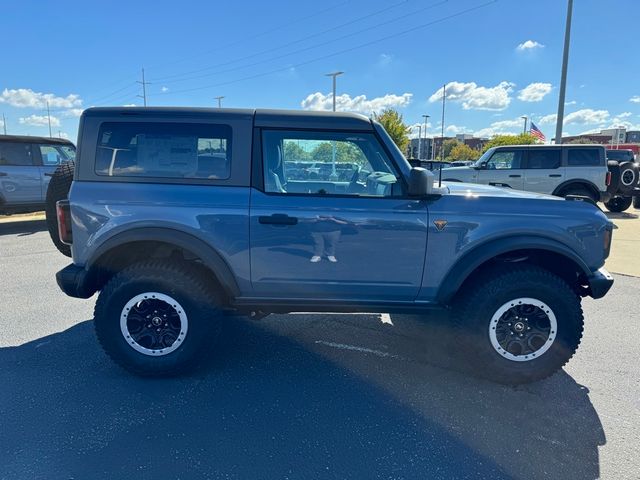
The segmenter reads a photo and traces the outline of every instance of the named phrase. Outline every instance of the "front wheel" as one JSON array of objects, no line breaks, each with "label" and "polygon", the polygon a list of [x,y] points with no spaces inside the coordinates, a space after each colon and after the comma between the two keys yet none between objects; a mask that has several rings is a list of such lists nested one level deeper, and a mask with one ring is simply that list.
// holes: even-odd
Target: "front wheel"
[{"label": "front wheel", "polygon": [[508,269],[497,268],[477,277],[469,282],[457,297],[454,307],[454,316],[461,348],[470,365],[480,375],[500,383],[519,384],[535,381],[551,375],[565,365],[578,348],[583,330],[583,316],[579,298],[573,290],[564,280],[548,271],[534,266],[519,266]]},{"label": "front wheel", "polygon": [[223,314],[216,301],[216,291],[209,286],[199,270],[177,262],[150,261],[132,265],[114,276],[101,292],[96,303],[94,321],[97,337],[105,352],[118,364],[132,373],[144,376],[161,376],[174,375],[188,370],[196,364],[205,348],[212,346],[221,325]]}]

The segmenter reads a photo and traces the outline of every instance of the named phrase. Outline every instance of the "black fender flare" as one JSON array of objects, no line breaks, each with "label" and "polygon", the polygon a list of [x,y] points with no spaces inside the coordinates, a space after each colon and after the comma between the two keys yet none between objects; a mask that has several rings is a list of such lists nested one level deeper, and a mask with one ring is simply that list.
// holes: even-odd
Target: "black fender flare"
[{"label": "black fender flare", "polygon": [[492,259],[504,254],[519,250],[542,250],[563,255],[577,265],[586,277],[591,274],[591,270],[578,254],[569,247],[562,243],[553,239],[534,235],[523,235],[521,236],[512,236],[491,240],[477,246],[460,257],[447,274],[438,291],[437,299],[440,304],[447,304],[452,299],[464,282],[479,266]]},{"label": "black fender flare", "polygon": [[97,247],[86,263],[85,269],[90,272],[103,256],[113,249],[129,243],[146,241],[161,242],[177,246],[194,254],[212,271],[220,283],[226,295],[232,298],[239,296],[240,292],[236,279],[230,267],[217,250],[195,236],[180,230],[164,227],[139,227],[116,234],[105,241]]},{"label": "black fender flare", "polygon": [[562,196],[558,194],[564,189],[569,186],[573,184],[583,186],[592,190],[596,195],[600,196],[600,191],[596,185],[592,182],[588,180],[583,179],[579,179],[570,179],[563,182],[555,188],[552,194],[556,196]]}]

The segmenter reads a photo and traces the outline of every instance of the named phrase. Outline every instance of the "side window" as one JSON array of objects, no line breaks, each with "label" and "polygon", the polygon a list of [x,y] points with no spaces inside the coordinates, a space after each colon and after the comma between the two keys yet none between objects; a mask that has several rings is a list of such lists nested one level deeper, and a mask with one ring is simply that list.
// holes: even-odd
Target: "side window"
[{"label": "side window", "polygon": [[491,170],[512,169],[518,169],[523,168],[523,150],[499,150],[492,155],[487,164],[486,168]]},{"label": "side window", "polygon": [[225,125],[182,123],[154,123],[128,122],[126,123],[103,123],[99,131],[97,146],[95,170],[98,175],[121,177],[146,177],[186,179],[229,179],[231,165],[231,126]]},{"label": "side window", "polygon": [[402,191],[395,168],[374,135],[359,133],[299,132],[268,131],[263,131],[263,168],[265,191],[272,193],[371,196],[383,197],[401,195]]},{"label": "side window", "polygon": [[33,164],[31,148],[29,144],[25,143],[0,142],[0,165],[15,166],[32,166]]},{"label": "side window", "polygon": [[527,166],[528,169],[556,169],[560,167],[561,163],[561,149],[537,149],[533,148],[529,150],[529,154]]},{"label": "side window", "polygon": [[567,164],[570,166],[600,166],[601,164],[599,150],[594,148],[569,148],[567,151]]},{"label": "side window", "polygon": [[72,148],[67,146],[47,145],[40,145],[36,148],[39,148],[43,166],[55,166],[61,163],[75,158],[75,152]]}]

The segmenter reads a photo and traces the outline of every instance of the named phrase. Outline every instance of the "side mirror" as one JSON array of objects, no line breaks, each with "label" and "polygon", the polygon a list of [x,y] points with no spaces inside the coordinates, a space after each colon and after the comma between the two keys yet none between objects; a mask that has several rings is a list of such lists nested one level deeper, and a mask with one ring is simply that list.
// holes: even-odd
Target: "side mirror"
[{"label": "side mirror", "polygon": [[421,197],[431,194],[433,188],[434,176],[430,171],[420,167],[413,167],[410,171],[408,182],[409,190],[408,192],[410,196]]},{"label": "side mirror", "polygon": [[486,162],[479,165],[480,166],[473,165],[473,168],[477,170],[485,169],[487,168],[487,164]]}]

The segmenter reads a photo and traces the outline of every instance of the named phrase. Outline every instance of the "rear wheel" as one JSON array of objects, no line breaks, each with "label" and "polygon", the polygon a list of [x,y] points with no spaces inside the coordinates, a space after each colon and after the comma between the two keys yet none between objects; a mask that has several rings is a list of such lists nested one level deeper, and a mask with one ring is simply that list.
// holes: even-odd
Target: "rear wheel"
[{"label": "rear wheel", "polygon": [[570,186],[563,190],[560,196],[565,197],[569,195],[583,196],[589,198],[595,202],[598,202],[598,197],[593,191],[588,188],[581,185],[574,186]]},{"label": "rear wheel", "polygon": [[567,283],[558,276],[535,266],[521,266],[509,269],[493,269],[469,282],[457,297],[454,310],[460,348],[474,370],[480,375],[498,382],[508,384],[520,384],[538,380],[551,375],[563,366],[575,352],[580,342],[583,328],[583,317],[579,298]]},{"label": "rear wheel", "polygon": [[216,291],[206,283],[200,272],[182,263],[159,261],[150,261],[133,265],[115,275],[101,292],[96,303],[94,321],[97,337],[105,352],[118,364],[132,373],[144,376],[162,376],[173,375],[189,370],[196,364],[205,348],[211,348],[219,332],[224,316],[220,309]]},{"label": "rear wheel", "polygon": [[56,209],[56,202],[68,198],[68,194],[73,180],[75,165],[75,161],[69,161],[58,166],[51,178],[47,189],[45,207],[46,222],[50,237],[57,249],[64,255],[71,257],[71,247],[61,242],[58,233],[58,223]]},{"label": "rear wheel", "polygon": [[627,197],[615,196],[605,203],[605,205],[610,212],[622,212],[626,210],[631,206],[633,199],[632,197]]}]

